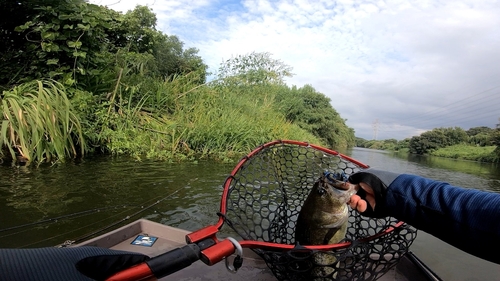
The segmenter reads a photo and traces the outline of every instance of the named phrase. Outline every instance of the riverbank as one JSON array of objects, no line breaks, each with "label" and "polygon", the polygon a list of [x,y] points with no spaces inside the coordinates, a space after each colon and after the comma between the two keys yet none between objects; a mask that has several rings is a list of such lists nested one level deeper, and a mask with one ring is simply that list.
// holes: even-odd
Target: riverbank
[{"label": "riverbank", "polygon": [[[216,75],[210,72],[195,48],[183,49],[183,43],[175,35],[163,33],[156,28],[158,18],[149,7],[139,5],[124,14],[103,6],[91,4],[84,1],[61,1],[55,6],[49,1],[42,1],[37,5],[4,5],[5,10],[17,15],[0,28],[7,41],[0,69],[0,95],[3,120],[0,124],[0,160],[21,165],[59,162],[94,154],[125,155],[140,159],[174,161],[212,159],[227,161],[234,157],[241,157],[257,146],[276,139],[293,139],[330,147],[348,147],[354,145],[354,131],[332,106],[331,99],[308,84],[300,87],[286,85],[285,79],[292,76],[292,67],[266,52],[232,56],[221,63]],[[44,39],[42,44],[37,40],[26,40],[31,37]]]},{"label": "riverbank", "polygon": [[[429,151],[421,155],[429,155],[447,158],[492,163],[500,163],[500,157],[497,146],[480,146],[469,144],[457,144]],[[379,150],[397,152],[401,154],[409,154],[420,155],[412,152],[409,147],[400,147],[393,145],[384,145],[385,141],[371,141],[372,145],[367,147],[365,146],[355,146],[358,147]]]},{"label": "riverbank", "polygon": [[497,146],[488,146],[482,147],[462,144],[458,144],[460,145],[455,145],[437,149],[437,150],[431,152],[430,155],[436,156],[456,159],[476,161],[483,162],[496,163],[500,161],[499,157],[494,153]]},{"label": "riverbank", "polygon": [[500,124],[494,128],[490,128],[485,126],[470,128],[467,131],[459,127],[441,128],[436,128],[430,131],[427,131],[418,136],[414,136],[403,140],[390,139],[382,140],[367,140],[356,137],[356,146],[365,148],[400,152],[403,153],[409,153],[417,155],[430,155],[449,158],[494,163],[500,163]]}]

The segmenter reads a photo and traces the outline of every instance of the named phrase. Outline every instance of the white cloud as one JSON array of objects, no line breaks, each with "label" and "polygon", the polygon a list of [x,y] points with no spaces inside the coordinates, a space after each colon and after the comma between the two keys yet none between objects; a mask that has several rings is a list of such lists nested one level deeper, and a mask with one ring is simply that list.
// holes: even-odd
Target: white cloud
[{"label": "white cloud", "polygon": [[[500,85],[500,29],[500,2],[467,0],[461,1],[407,0],[341,1],[258,0],[236,1],[172,1],[160,0],[141,2],[134,0],[122,1],[110,7],[123,11],[133,8],[136,3],[150,5],[158,16],[159,27],[164,33],[177,35],[189,47],[196,47],[207,64],[215,71],[221,61],[235,55],[253,52],[271,52],[274,58],[279,59],[292,66],[296,75],[288,83],[300,86],[308,83],[332,99],[332,104],[360,137],[371,139],[374,135],[374,122],[378,119],[377,139],[409,137],[425,130],[443,126],[461,126],[465,129],[476,126],[493,126],[500,115],[500,88],[479,94],[483,91]],[[475,95],[474,99],[463,99]]]}]

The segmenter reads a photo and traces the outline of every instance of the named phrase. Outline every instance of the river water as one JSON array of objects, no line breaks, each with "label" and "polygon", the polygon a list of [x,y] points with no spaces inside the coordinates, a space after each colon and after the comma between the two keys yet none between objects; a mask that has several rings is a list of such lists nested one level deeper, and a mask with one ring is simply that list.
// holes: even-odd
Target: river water
[{"label": "river water", "polygon": [[[199,162],[195,163],[170,163],[145,160],[141,161],[125,157],[113,158],[100,156],[75,162],[35,168],[0,166],[0,248],[19,248],[53,246],[68,240],[79,241],[100,230],[114,228],[142,217],[158,222],[193,231],[216,222],[223,182],[234,167],[234,163]],[[342,152],[372,167],[402,173],[410,173],[448,182],[455,185],[500,192],[500,169],[498,165],[431,157],[392,153],[381,151],[356,148]],[[500,266],[469,255],[419,230],[411,250],[445,280],[500,280]]]}]

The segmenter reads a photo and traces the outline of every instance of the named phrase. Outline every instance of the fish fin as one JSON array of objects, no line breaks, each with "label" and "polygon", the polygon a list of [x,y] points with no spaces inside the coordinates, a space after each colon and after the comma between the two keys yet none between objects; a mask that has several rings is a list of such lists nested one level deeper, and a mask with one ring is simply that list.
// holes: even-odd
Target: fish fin
[{"label": "fish fin", "polygon": [[331,240],[336,233],[337,233],[340,228],[330,228],[326,234],[323,241],[323,245],[329,244],[330,238]]}]

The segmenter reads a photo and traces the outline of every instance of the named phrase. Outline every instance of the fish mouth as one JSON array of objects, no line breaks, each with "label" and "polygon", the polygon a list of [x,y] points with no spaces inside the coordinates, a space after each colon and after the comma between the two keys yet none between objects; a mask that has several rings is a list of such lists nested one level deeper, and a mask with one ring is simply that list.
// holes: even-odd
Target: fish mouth
[{"label": "fish mouth", "polygon": [[343,178],[345,176],[346,178],[345,174],[339,175],[341,174],[334,174],[330,172],[325,171],[324,174],[325,183],[338,190],[343,191],[347,191],[351,189],[352,188],[352,184],[351,184],[346,181],[348,180],[344,181],[339,180],[339,178]]},{"label": "fish mouth", "polygon": [[[350,197],[356,193],[356,185],[352,184],[347,181],[347,177],[344,173],[340,174],[339,173],[335,174],[327,171],[325,171],[322,178],[323,187],[327,187],[331,188],[330,190],[334,192],[340,199],[338,200],[345,200],[347,203],[350,199]],[[339,178],[344,180],[345,181],[339,180]]]},{"label": "fish mouth", "polygon": [[333,184],[332,183],[332,187],[334,187],[336,189],[343,191],[348,191],[350,188],[350,184],[346,182],[341,182]]}]

